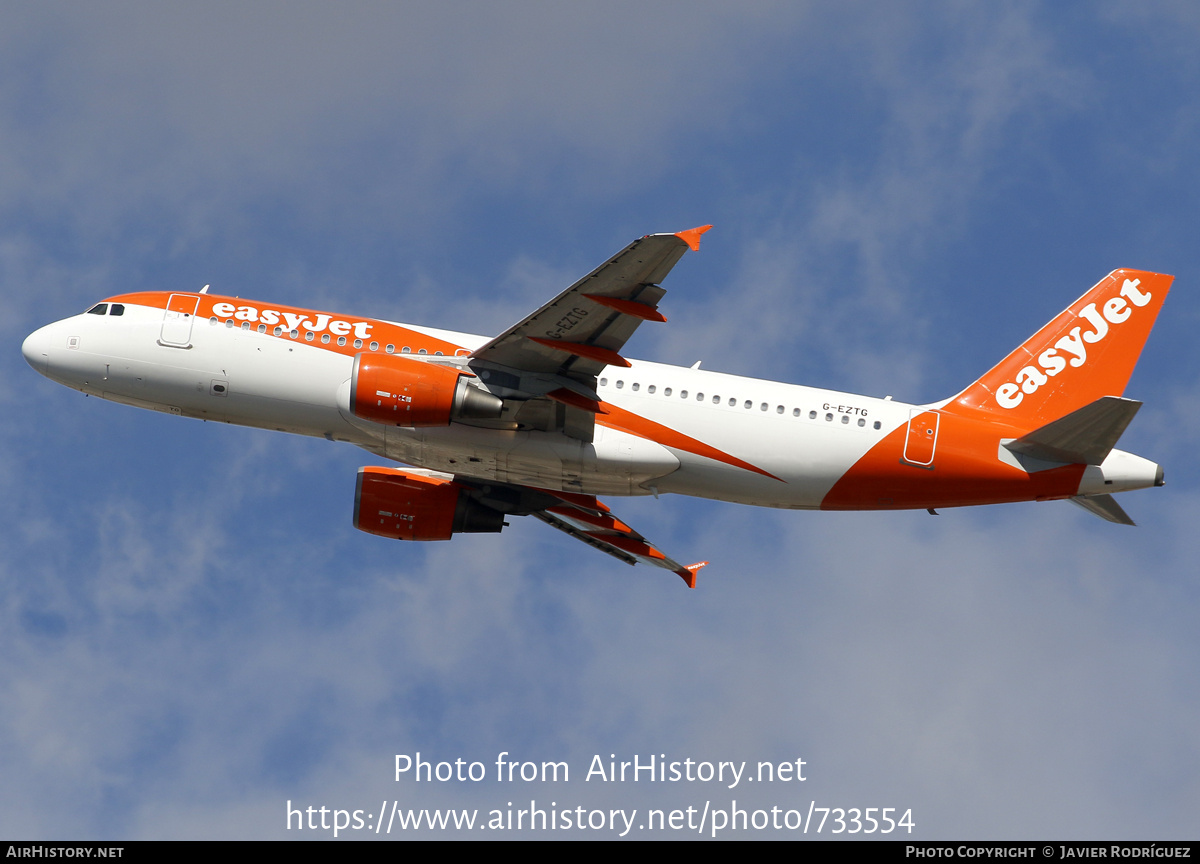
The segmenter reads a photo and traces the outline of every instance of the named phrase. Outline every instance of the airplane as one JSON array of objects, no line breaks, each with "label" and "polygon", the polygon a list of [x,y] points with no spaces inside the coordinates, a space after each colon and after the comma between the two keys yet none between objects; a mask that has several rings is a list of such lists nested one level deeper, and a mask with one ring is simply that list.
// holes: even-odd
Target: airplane
[{"label": "airplane", "polygon": [[56,382],[113,401],[176,415],[346,441],[400,466],[368,466],[358,470],[352,524],[368,533],[403,540],[449,540],[453,534],[499,532],[513,516],[530,515],[628,564],[643,563],[674,571],[693,589],[701,563],[681,565],[612,513],[598,496],[684,495],[787,509],[860,510],[926,509],[1067,498],[1112,523],[1134,524],[1112,493],[1163,485],[1162,467],[1114,447],[1142,404],[1122,394],[1173,280],[1172,275],[1116,269],[961,393],[934,403],[913,404],[691,368],[626,359],[620,352],[642,322],[666,322],[658,308],[666,275],[711,226],[647,235],[632,243],[523,320],[493,338],[212,294],[208,290],[136,292],[109,297],[79,314],[40,328],[23,340],[22,354],[35,370]]}]

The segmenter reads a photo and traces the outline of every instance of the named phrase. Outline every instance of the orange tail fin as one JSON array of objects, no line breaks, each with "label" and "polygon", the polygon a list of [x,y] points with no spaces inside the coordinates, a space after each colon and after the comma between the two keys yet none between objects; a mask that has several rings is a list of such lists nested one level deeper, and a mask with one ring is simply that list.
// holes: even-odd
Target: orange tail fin
[{"label": "orange tail fin", "polygon": [[1004,422],[1032,429],[1044,425],[1103,397],[1122,395],[1174,277],[1150,272],[1121,269],[1110,274],[944,407],[946,411],[983,411]]}]

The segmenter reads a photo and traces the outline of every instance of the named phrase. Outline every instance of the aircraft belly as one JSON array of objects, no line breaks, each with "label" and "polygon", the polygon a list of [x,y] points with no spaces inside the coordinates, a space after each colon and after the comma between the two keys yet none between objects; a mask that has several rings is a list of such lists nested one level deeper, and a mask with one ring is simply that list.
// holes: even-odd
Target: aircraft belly
[{"label": "aircraft belly", "polygon": [[446,427],[418,429],[387,427],[385,450],[387,457],[424,468],[503,482],[598,495],[642,495],[651,493],[644,485],[676,470],[680,461],[662,445],[612,430],[602,430],[591,444],[549,432],[492,430],[452,423]]}]

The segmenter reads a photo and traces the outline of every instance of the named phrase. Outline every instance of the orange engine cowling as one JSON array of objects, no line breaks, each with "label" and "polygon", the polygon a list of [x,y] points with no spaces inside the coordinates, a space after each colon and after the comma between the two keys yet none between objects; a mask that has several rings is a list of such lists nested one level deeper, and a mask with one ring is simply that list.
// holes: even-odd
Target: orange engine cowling
[{"label": "orange engine cowling", "polygon": [[351,381],[350,408],[354,415],[371,421],[408,427],[447,426],[452,420],[493,419],[500,417],[503,407],[503,401],[487,391],[471,386],[460,370],[398,355],[376,354],[358,354],[355,358]]},{"label": "orange engine cowling", "polygon": [[451,480],[423,476],[398,469],[378,467],[364,467],[359,470],[354,504],[354,527],[366,532],[395,539],[424,541],[449,540],[454,533],[497,533],[504,527],[504,513],[470,499],[463,487]]}]

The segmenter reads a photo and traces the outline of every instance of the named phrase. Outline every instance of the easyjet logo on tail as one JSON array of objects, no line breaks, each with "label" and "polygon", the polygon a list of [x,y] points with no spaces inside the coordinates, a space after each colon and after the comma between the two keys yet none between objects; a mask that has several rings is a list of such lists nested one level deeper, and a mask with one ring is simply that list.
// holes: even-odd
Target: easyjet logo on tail
[{"label": "easyjet logo on tail", "polygon": [[1152,300],[1152,294],[1139,290],[1140,279],[1126,279],[1118,295],[1110,298],[1099,309],[1094,301],[1080,310],[1076,320],[1083,319],[1091,329],[1085,331],[1083,326],[1075,326],[1052,347],[1045,350],[1036,358],[1038,365],[1025,365],[1016,375],[1014,381],[1006,382],[997,388],[995,396],[997,404],[1002,408],[1011,409],[1020,405],[1026,394],[1032,394],[1070,366],[1077,368],[1086,365],[1088,357],[1087,346],[1103,341],[1112,327],[1119,325],[1130,319],[1134,307],[1144,307]]}]

